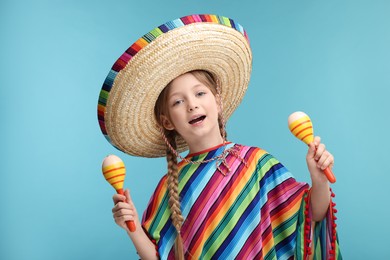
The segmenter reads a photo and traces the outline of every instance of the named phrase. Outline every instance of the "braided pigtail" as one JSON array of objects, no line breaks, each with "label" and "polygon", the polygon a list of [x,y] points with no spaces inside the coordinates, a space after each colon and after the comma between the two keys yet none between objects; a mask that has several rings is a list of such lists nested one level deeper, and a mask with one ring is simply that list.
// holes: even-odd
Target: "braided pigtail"
[{"label": "braided pigtail", "polygon": [[[177,163],[177,158],[175,154],[170,150],[172,149],[167,149],[168,176],[169,205],[171,210],[171,217],[173,225],[177,232],[175,243],[175,255],[177,260],[184,260],[184,255],[183,242],[180,234],[180,230],[184,219],[182,215],[180,205],[180,201],[178,189],[179,179],[179,175]],[[174,131],[164,131],[168,141],[175,150],[176,148],[176,144],[175,137],[176,135]]]},{"label": "braided pigtail", "polygon": [[227,135],[226,128],[222,119],[222,115],[220,114],[218,118],[219,129],[222,137],[225,139],[223,140],[227,140]]}]

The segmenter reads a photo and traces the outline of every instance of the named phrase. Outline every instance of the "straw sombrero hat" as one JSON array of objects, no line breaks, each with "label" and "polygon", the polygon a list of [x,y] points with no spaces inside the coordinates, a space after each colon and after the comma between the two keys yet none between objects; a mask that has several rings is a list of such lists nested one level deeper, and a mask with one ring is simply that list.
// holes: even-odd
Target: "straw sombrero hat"
[{"label": "straw sombrero hat", "polygon": [[[247,35],[242,26],[230,19],[222,16],[212,15],[191,15],[165,23],[146,34],[129,47],[115,63],[104,82],[99,98],[98,107],[98,118],[101,130],[108,141],[118,149],[130,155],[146,157],[158,157],[165,156],[167,147],[160,133],[158,124],[154,116],[154,105],[160,93],[168,83],[178,76],[192,70],[205,70],[211,73],[220,84],[221,93],[224,111],[223,115],[225,119],[229,118],[240,103],[248,86],[252,64],[252,55]],[[178,152],[186,151],[187,147],[183,139],[179,137],[177,141]]]}]

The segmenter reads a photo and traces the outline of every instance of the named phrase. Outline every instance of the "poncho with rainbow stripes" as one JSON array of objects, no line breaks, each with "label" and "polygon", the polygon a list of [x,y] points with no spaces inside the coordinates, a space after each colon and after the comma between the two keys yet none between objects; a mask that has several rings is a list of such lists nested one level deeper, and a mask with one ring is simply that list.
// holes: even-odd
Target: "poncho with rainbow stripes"
[{"label": "poncho with rainbow stripes", "polygon": [[[179,163],[179,192],[181,200],[181,209],[184,220],[181,230],[186,259],[304,259],[315,257],[312,259],[341,259],[336,230],[334,203],[330,203],[329,209],[326,217],[323,221],[315,223],[311,221],[310,192],[308,184],[296,182],[287,169],[270,154],[259,148],[229,143],[225,149],[234,148],[236,152],[227,154],[225,161],[229,166],[230,170],[227,174],[221,174],[222,165],[218,165],[215,161],[204,164],[193,164],[183,161]],[[144,213],[142,224],[144,229],[155,243],[160,259],[174,259],[174,243],[177,233],[171,222],[167,188],[167,178],[165,175],[160,181]],[[189,159],[194,161],[207,160],[224,152],[223,146],[218,146],[203,152],[191,155]]]}]

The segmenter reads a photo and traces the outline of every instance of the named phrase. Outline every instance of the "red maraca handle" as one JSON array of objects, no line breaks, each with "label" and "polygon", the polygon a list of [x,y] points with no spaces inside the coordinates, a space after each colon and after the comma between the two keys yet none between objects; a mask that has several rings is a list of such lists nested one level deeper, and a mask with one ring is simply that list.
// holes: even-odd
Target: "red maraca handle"
[{"label": "red maraca handle", "polygon": [[[136,231],[136,227],[134,221],[130,220],[131,221],[126,221],[126,224],[130,232],[134,232]],[[124,195],[123,189],[118,189],[117,192],[118,194],[123,195]]]},{"label": "red maraca handle", "polygon": [[336,181],[335,175],[333,173],[329,167],[327,168],[323,171],[325,175],[330,183],[335,183]]}]

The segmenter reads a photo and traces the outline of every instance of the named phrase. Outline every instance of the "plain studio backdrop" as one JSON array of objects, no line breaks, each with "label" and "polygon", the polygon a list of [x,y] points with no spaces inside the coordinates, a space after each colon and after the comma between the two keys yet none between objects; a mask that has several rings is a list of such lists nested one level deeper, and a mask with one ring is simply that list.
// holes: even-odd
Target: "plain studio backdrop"
[{"label": "plain studio backdrop", "polygon": [[321,136],[327,147],[335,156],[335,173],[338,181],[332,186],[336,194],[337,222],[342,253],[345,259],[390,259],[388,250],[390,182],[389,168],[386,162],[389,158],[390,36],[390,1],[368,0],[330,1],[288,0],[231,1],[213,0],[80,1],[70,0],[2,0],[0,4],[0,17],[1,135],[3,139],[1,147],[0,216],[0,259],[110,259],[117,257],[124,259],[137,259],[135,249],[123,230],[114,223],[111,212],[113,190],[104,179],[101,172],[102,158],[112,153],[122,157],[127,167],[125,186],[129,188],[141,216],[157,183],[166,171],[165,158],[147,159],[128,156],[112,147],[104,138],[99,129],[96,112],[99,93],[104,80],[116,59],[138,38],[164,22],[194,13],[217,14],[232,18],[244,26],[249,36],[253,52],[253,71],[248,91],[241,105],[227,123],[229,141],[262,147],[281,161],[299,181],[310,182],[305,160],[307,147],[291,135],[287,127],[287,118],[293,111],[304,110],[313,120],[315,133]]}]

